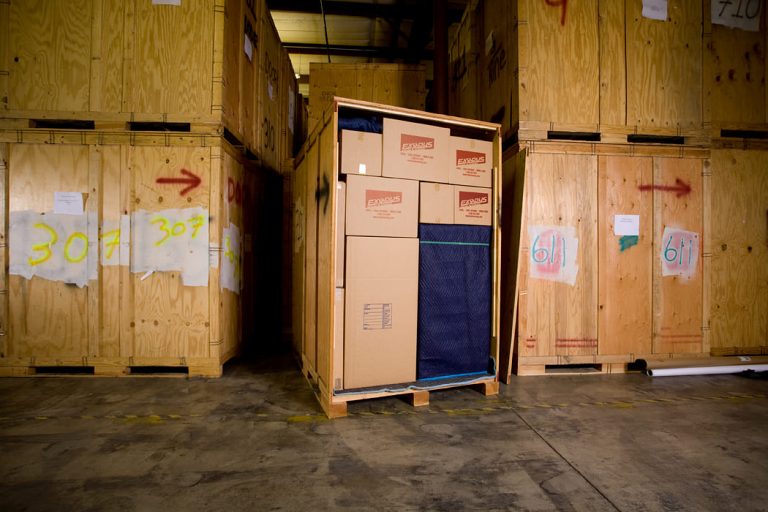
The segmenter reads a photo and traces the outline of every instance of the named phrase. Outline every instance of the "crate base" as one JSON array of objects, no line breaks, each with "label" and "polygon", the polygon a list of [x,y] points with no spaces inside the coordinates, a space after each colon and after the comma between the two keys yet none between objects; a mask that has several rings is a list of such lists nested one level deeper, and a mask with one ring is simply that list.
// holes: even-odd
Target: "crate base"
[{"label": "crate base", "polygon": [[68,360],[64,359],[54,360],[32,359],[0,360],[0,377],[165,377],[195,377],[218,378],[222,376],[224,363],[236,354],[233,353],[223,358],[118,358],[110,360],[99,358],[88,358]]},{"label": "crate base", "polygon": [[705,360],[711,356],[707,353],[685,353],[673,354],[669,353],[661,354],[600,355],[582,356],[521,356],[517,358],[515,374],[519,376],[558,375],[597,375],[623,373],[635,373],[644,371],[648,362],[664,362],[682,359],[694,359]]}]

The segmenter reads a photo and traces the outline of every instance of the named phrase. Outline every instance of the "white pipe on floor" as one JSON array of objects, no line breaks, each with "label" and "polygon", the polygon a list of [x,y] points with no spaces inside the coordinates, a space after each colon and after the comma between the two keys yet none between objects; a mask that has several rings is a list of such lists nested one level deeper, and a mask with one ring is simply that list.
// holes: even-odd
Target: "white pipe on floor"
[{"label": "white pipe on floor", "polygon": [[753,364],[749,365],[735,365],[721,366],[699,367],[669,368],[665,368],[651,369],[647,370],[648,375],[653,377],[676,376],[709,375],[741,373],[739,372],[752,371],[759,372],[768,371],[768,364]]}]

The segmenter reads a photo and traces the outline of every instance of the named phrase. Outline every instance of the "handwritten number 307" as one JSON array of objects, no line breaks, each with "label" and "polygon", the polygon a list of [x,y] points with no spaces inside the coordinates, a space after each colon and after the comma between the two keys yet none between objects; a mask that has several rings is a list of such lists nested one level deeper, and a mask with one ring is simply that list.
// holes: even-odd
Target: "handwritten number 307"
[{"label": "handwritten number 307", "polygon": [[181,221],[172,224],[169,220],[163,217],[154,217],[150,222],[152,225],[157,224],[160,230],[165,235],[160,239],[154,245],[159,247],[166,243],[171,237],[177,237],[182,235],[186,232],[188,223],[192,230],[192,239],[196,238],[201,227],[203,226],[205,219],[202,215],[198,215],[189,219],[188,218],[187,223]]}]

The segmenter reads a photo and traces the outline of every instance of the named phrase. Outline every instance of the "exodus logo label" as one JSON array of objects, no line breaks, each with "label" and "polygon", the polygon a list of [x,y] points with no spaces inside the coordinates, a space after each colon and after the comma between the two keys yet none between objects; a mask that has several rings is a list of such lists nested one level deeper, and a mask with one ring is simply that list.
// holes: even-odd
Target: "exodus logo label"
[{"label": "exodus logo label", "polygon": [[374,190],[366,190],[366,208],[371,208],[388,205],[399,204],[403,202],[402,196],[403,196],[402,192],[394,191]]},{"label": "exodus logo label", "polygon": [[431,150],[434,149],[434,138],[413,135],[402,133],[401,136],[401,151]]},{"label": "exodus logo label", "polygon": [[465,192],[459,191],[459,207],[462,208],[475,205],[486,204],[489,202],[489,194],[482,192]]},{"label": "exodus logo label", "polygon": [[486,155],[483,153],[474,152],[462,150],[456,150],[456,165],[459,166],[463,165],[484,164],[486,163]]}]

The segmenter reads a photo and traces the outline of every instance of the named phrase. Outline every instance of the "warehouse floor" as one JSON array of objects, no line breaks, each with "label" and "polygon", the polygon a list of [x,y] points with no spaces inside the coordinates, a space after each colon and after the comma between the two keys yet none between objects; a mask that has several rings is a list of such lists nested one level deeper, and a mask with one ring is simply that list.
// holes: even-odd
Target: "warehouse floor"
[{"label": "warehouse floor", "polygon": [[485,397],[469,388],[432,393],[430,407],[416,410],[397,398],[354,403],[347,418],[325,421],[310,389],[288,356],[269,356],[258,364],[239,362],[227,365],[222,379],[52,377],[0,379],[0,503],[2,510],[121,510],[351,510],[626,510],[766,510],[768,501],[768,380],[738,376],[650,378],[640,374],[517,378],[496,397]]}]

